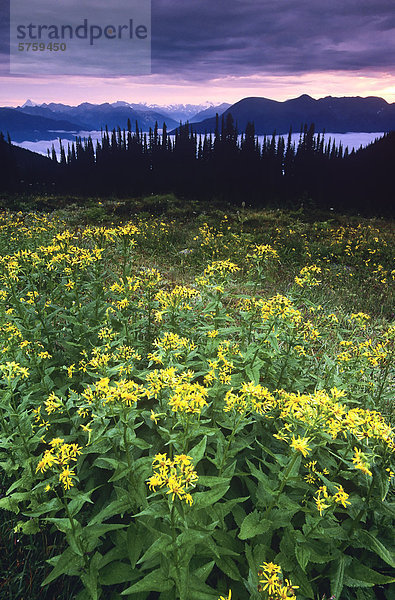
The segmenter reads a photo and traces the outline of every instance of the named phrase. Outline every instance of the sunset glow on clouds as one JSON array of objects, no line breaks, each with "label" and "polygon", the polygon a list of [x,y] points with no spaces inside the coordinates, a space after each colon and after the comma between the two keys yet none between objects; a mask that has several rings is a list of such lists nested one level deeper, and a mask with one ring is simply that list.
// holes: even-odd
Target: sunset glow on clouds
[{"label": "sunset glow on clouds", "polygon": [[7,79],[7,88],[2,87],[0,94],[0,104],[11,106],[21,105],[28,97],[37,103],[52,102],[61,102],[74,105],[87,101],[94,103],[113,102],[120,100],[158,104],[181,103],[199,103],[208,100],[219,103],[226,101],[232,103],[249,96],[260,96],[280,100],[284,100],[307,93],[316,98],[327,96],[381,96],[389,102],[395,102],[395,92],[394,77],[388,73],[376,74],[357,72],[352,75],[339,72],[327,73],[312,73],[295,76],[278,76],[260,74],[256,76],[220,78],[197,84],[175,78],[164,81],[162,77],[154,75],[148,77],[103,79],[74,77],[56,77],[41,79],[11,77]]},{"label": "sunset glow on clouds", "polygon": [[[75,76],[4,76],[0,78],[0,105],[17,106],[29,98],[38,103],[55,101],[74,105],[85,101],[97,103],[121,100],[152,103],[223,102],[235,102],[246,96],[261,96],[282,100],[306,93],[316,98],[327,96],[381,96],[389,102],[395,102],[395,12],[393,0],[333,0],[329,3],[319,0],[203,0],[186,2],[182,0],[152,0],[152,76],[100,78],[78,75],[78,64]],[[4,43],[0,48],[0,53],[5,51]]]}]

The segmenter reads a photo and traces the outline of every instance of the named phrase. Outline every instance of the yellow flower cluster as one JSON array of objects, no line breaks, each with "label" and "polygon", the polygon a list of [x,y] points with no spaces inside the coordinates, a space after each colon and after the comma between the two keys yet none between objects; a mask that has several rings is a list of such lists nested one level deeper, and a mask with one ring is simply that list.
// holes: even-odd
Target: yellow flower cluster
[{"label": "yellow flower cluster", "polygon": [[131,222],[126,222],[128,223],[115,227],[87,226],[82,230],[82,237],[94,240],[101,244],[108,242],[114,242],[118,239],[126,239],[131,246],[135,245],[136,242],[133,238],[141,234],[141,230],[136,225]]},{"label": "yellow flower cluster", "polygon": [[27,368],[22,366],[18,363],[14,361],[9,361],[3,364],[0,364],[0,373],[2,373],[4,378],[9,381],[18,377],[24,378],[28,378],[29,372]]},{"label": "yellow flower cluster", "polygon": [[257,575],[262,578],[258,586],[258,592],[267,591],[268,596],[268,600],[296,600],[295,590],[298,589],[298,586],[293,585],[291,581],[283,577],[281,567],[278,565],[271,562],[269,563],[263,563]]},{"label": "yellow flower cluster", "polygon": [[36,427],[43,427],[47,430],[49,429],[50,423],[44,419],[44,418],[41,414],[41,406],[39,406],[35,409],[32,409],[33,414],[35,415],[34,420],[34,424],[33,422],[32,427],[33,431]]},{"label": "yellow flower cluster", "polygon": [[337,399],[343,395],[342,391],[333,388],[329,394],[323,390],[319,390],[312,394],[299,394],[289,393],[282,390],[278,391],[277,405],[282,419],[289,420],[290,417],[306,424],[320,429],[335,439],[341,433],[345,438],[350,435],[359,440],[370,438],[383,443],[390,451],[394,450],[393,430],[379,412],[357,408],[348,409],[345,405],[338,403]]},{"label": "yellow flower cluster", "polygon": [[[225,281],[228,275],[236,272],[241,269],[234,263],[227,259],[225,260],[213,261],[206,267],[204,271],[204,276],[196,278],[196,283],[201,286],[204,287],[216,286],[218,284]],[[222,286],[217,286],[218,292],[223,290]]]},{"label": "yellow flower cluster", "polygon": [[354,447],[354,456],[352,460],[353,464],[355,465],[355,469],[361,470],[363,473],[371,477],[372,476],[372,472],[370,470],[370,465],[367,460],[366,455],[360,450],[356,447]]},{"label": "yellow flower cluster", "polygon": [[26,294],[26,298],[21,297],[20,300],[20,302],[32,305],[34,305],[39,295],[37,291],[28,291]]},{"label": "yellow flower cluster", "polygon": [[257,244],[253,246],[252,253],[247,254],[247,258],[251,259],[258,262],[265,261],[274,260],[279,261],[279,254],[271,245],[267,244],[263,244],[259,245]]},{"label": "yellow flower cluster", "polygon": [[275,404],[275,399],[268,389],[259,384],[255,384],[252,382],[245,382],[242,386],[240,394],[236,394],[229,390],[226,394],[224,412],[234,411],[243,414],[247,414],[251,412],[256,412],[262,415],[271,410]]},{"label": "yellow flower cluster", "polygon": [[297,451],[302,453],[305,458],[308,455],[311,450],[312,449],[308,446],[309,440],[309,438],[303,437],[298,436],[298,438],[295,438],[295,436],[292,436],[292,441],[290,445],[291,447]]},{"label": "yellow flower cluster", "polygon": [[67,490],[74,485],[72,478],[75,474],[74,470],[70,468],[70,464],[77,461],[77,457],[81,454],[82,448],[76,444],[70,444],[64,443],[64,439],[60,438],[53,438],[50,443],[51,448],[46,450],[38,464],[36,470],[36,474],[39,470],[43,473],[55,466],[55,468],[59,475],[59,482],[63,485],[65,490]]},{"label": "yellow flower cluster", "polygon": [[166,453],[155,455],[153,462],[153,468],[154,474],[146,481],[151,491],[156,491],[156,488],[167,488],[166,494],[171,495],[173,501],[176,496],[190,505],[193,503],[193,498],[188,490],[195,487],[198,477],[193,465],[191,457],[184,454],[177,455],[172,459],[168,458]]},{"label": "yellow flower cluster", "polygon": [[90,386],[82,393],[82,397],[90,404],[100,404],[104,406],[107,404],[116,404],[130,407],[146,396],[147,392],[143,386],[132,381],[122,379],[122,380],[112,382],[108,377],[99,380],[94,386]]},{"label": "yellow flower cluster", "polygon": [[213,227],[205,223],[199,228],[199,235],[194,237],[194,241],[200,241],[200,246],[204,252],[208,254],[212,257],[220,256],[228,250],[235,250],[231,245],[235,235],[229,234],[231,229],[227,215],[225,215],[219,224],[218,228]]},{"label": "yellow flower cluster", "polygon": [[304,478],[307,482],[308,483],[316,483],[317,476],[322,475],[329,475],[329,472],[327,468],[323,468],[322,471],[318,470],[317,467],[317,461],[313,460],[303,466],[307,469],[308,469],[308,473]]},{"label": "yellow flower cluster", "polygon": [[161,290],[154,296],[159,305],[159,310],[155,312],[157,321],[161,321],[164,313],[174,313],[175,311],[186,310],[191,311],[192,309],[191,301],[192,301],[201,295],[199,293],[196,289],[180,285],[176,285],[171,291]]},{"label": "yellow flower cluster", "polygon": [[41,238],[42,234],[49,233],[54,230],[58,230],[65,225],[62,219],[56,216],[48,215],[42,215],[35,213],[30,213],[26,214],[21,212],[15,213],[5,211],[0,214],[0,234],[4,235],[12,242],[20,243],[21,241],[32,240],[37,236]]},{"label": "yellow flower cluster", "polygon": [[193,376],[193,372],[188,370],[188,371],[178,374],[175,367],[170,367],[166,369],[156,369],[147,373],[146,378],[148,386],[147,393],[149,397],[157,399],[161,391],[167,388],[173,389],[179,385],[189,382]]},{"label": "yellow flower cluster", "polygon": [[154,352],[148,354],[148,358],[154,362],[159,364],[163,364],[164,357],[172,352],[173,358],[178,358],[193,351],[196,347],[194,343],[187,338],[179,336],[178,334],[170,332],[164,332],[161,337],[156,339],[152,344],[158,349]]},{"label": "yellow flower cluster", "polygon": [[208,405],[207,400],[208,390],[199,384],[197,383],[183,382],[175,386],[174,393],[169,400],[169,405],[174,413],[185,413],[200,414],[203,408]]},{"label": "yellow flower cluster", "polygon": [[322,274],[322,268],[316,265],[309,265],[311,266],[306,266],[301,269],[299,276],[295,276],[295,283],[301,287],[312,287],[320,285],[321,280],[317,279],[317,275]]},{"label": "yellow flower cluster", "polygon": [[288,297],[278,294],[266,301],[260,300],[257,303],[260,308],[262,321],[267,321],[272,317],[298,324],[302,321],[302,315],[300,311],[294,308],[293,302]]},{"label": "yellow flower cluster", "polygon": [[156,288],[162,280],[162,275],[157,269],[153,268],[142,268],[139,273],[138,278],[141,286],[145,288],[152,289]]},{"label": "yellow flower cluster", "polygon": [[358,312],[360,313],[352,313],[349,319],[347,320],[352,324],[354,324],[358,326],[363,329],[365,329],[368,321],[370,320],[370,316],[369,315],[362,312]]},{"label": "yellow flower cluster", "polygon": [[45,409],[48,415],[53,414],[51,413],[56,412],[63,407],[63,403],[61,399],[52,392],[48,398],[44,401]]},{"label": "yellow flower cluster", "polygon": [[[67,289],[73,289],[75,282],[69,279],[73,271],[85,271],[95,262],[102,260],[103,249],[98,247],[90,248],[85,248],[71,244],[72,240],[76,239],[72,233],[66,230],[62,233],[55,236],[50,244],[46,246],[39,246],[35,251],[27,250],[20,250],[12,255],[0,257],[0,282],[7,286],[19,280],[19,275],[27,270],[45,269],[51,272],[58,272],[68,278]],[[37,291],[29,291],[26,298],[21,298],[21,301],[30,304],[34,304],[38,296]]]},{"label": "yellow flower cluster", "polygon": [[204,378],[204,383],[209,384],[218,379],[223,384],[230,384],[231,380],[231,374],[234,367],[233,361],[231,359],[239,355],[240,355],[239,344],[228,340],[222,340],[217,349],[217,358],[214,360],[208,360],[208,362],[210,369]]},{"label": "yellow flower cluster", "polygon": [[103,249],[99,248],[88,249],[77,246],[68,246],[67,249],[62,247],[61,245],[54,245],[47,248],[40,248],[40,249],[44,255],[48,249],[48,254],[53,256],[47,260],[46,267],[49,271],[53,271],[59,267],[57,266],[63,267],[65,274],[70,274],[72,266],[73,267],[82,271],[86,270],[94,263],[102,259]]},{"label": "yellow flower cluster", "polygon": [[14,256],[7,255],[5,256],[0,256],[0,281],[3,285],[7,286],[9,282],[11,283],[18,280],[18,276],[20,269],[20,265],[18,259]]},{"label": "yellow flower cluster", "polygon": [[360,362],[359,368],[376,367],[382,367],[385,365],[386,361],[391,355],[391,349],[392,341],[388,335],[384,334],[383,341],[374,341],[370,338],[358,343],[354,343],[350,340],[341,340],[340,345],[343,349],[343,351],[337,354],[336,359],[339,364],[341,364],[344,371],[345,363],[351,362],[353,369],[357,360]]},{"label": "yellow flower cluster", "polygon": [[348,501],[349,495],[345,491],[341,485],[336,485],[337,492],[332,495],[329,494],[326,486],[322,485],[317,491],[314,499],[316,504],[317,509],[321,516],[326,509],[339,504],[346,508],[348,504],[352,503]]},{"label": "yellow flower cluster", "polygon": [[[92,356],[89,358],[86,351],[82,352],[84,358],[79,361],[78,366],[78,370],[83,372],[92,371],[99,372],[103,370],[106,374],[106,368],[110,365],[117,367],[120,374],[129,375],[133,368],[131,361],[141,361],[141,355],[131,346],[122,345],[115,349],[111,348],[110,342],[101,346],[93,347],[91,352]],[[115,336],[109,328],[104,328],[98,333],[99,337],[104,337],[104,329],[108,339]],[[74,371],[77,370],[74,364],[68,367],[69,377],[72,377]]]},{"label": "yellow flower cluster", "polygon": [[110,286],[110,291],[122,297],[116,298],[111,299],[111,305],[119,310],[122,310],[128,307],[133,298],[135,293],[141,288],[142,282],[138,277],[131,277],[127,276],[125,280],[121,280],[117,281]]}]

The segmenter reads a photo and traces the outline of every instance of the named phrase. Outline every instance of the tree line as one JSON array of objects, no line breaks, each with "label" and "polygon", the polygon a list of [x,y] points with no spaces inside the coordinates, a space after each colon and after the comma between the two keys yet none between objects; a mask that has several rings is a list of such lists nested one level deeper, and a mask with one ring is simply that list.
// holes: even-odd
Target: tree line
[{"label": "tree line", "polygon": [[[349,152],[333,140],[326,140],[324,132],[316,134],[314,124],[302,126],[295,143],[291,129],[288,136],[266,135],[261,144],[258,140],[253,123],[249,123],[241,136],[232,117],[229,113],[224,119],[216,118],[215,132],[203,135],[195,133],[190,123],[180,124],[173,136],[169,135],[165,123],[161,132],[157,124],[148,133],[141,131],[136,123],[133,129],[129,119],[126,129],[102,130],[101,139],[95,142],[89,137],[65,144],[60,140],[60,154],[56,153],[54,145],[48,155],[46,175],[40,167],[41,183],[56,192],[104,196],[138,196],[172,192],[181,197],[199,199],[221,199],[233,203],[245,202],[253,206],[275,205],[282,206],[294,206],[306,201],[320,208],[387,214],[391,209],[393,196],[392,173],[395,155],[395,131],[364,149]],[[12,147],[3,140],[2,146],[8,145],[10,159]]]}]

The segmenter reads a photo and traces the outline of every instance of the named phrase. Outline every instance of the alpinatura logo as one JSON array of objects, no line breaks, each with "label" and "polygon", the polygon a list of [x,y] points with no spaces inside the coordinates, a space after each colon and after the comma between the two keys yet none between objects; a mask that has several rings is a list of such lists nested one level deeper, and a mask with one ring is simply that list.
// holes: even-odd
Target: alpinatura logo
[{"label": "alpinatura logo", "polygon": [[28,3],[24,0],[10,0],[10,74],[63,74],[108,76],[119,75],[142,75],[151,73],[151,0],[83,0],[40,0]]}]

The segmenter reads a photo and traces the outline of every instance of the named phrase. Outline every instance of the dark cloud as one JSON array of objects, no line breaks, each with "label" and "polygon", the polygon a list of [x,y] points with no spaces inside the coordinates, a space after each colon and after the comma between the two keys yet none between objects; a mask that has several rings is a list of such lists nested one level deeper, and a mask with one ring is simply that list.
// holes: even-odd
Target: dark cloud
[{"label": "dark cloud", "polygon": [[9,33],[10,11],[10,6],[8,0],[5,1],[1,0],[0,3],[0,76],[9,74]]},{"label": "dark cloud", "polygon": [[[141,37],[135,32],[139,25],[149,28],[150,16],[149,0],[112,0],[111,5],[105,0],[65,0],[62,5],[62,10],[51,0],[37,0],[27,6],[25,0],[11,0],[9,21],[10,73],[26,75],[82,75],[96,77],[104,76],[145,75],[150,74],[150,35]],[[58,43],[58,50],[51,51],[54,43]],[[64,48],[60,51],[59,44]]]},{"label": "dark cloud", "polygon": [[343,70],[348,71],[369,69],[395,71],[395,0],[256,0],[152,0],[152,69],[154,73],[173,75],[192,80],[200,80],[229,76],[244,76],[266,73],[282,75],[301,74],[316,71]]},{"label": "dark cloud", "polygon": [[[348,72],[368,70],[395,73],[395,0],[152,0],[152,72],[164,78],[201,82],[206,80],[255,75],[301,75],[312,72],[341,71]],[[121,2],[122,14],[118,15],[114,2],[109,4],[107,0],[66,0],[67,11],[84,12],[84,16],[93,18],[100,8],[108,9],[109,17],[123,23],[123,11],[133,13],[133,5],[136,1],[143,3],[148,0],[128,0]],[[8,69],[9,26],[7,12],[10,0],[0,0],[0,76]],[[115,50],[113,55],[109,52],[107,74],[130,73],[130,57]],[[81,46],[81,54],[74,72],[78,74],[87,58],[86,49]],[[95,61],[84,72],[95,76]],[[40,10],[40,0],[34,4],[34,11]],[[75,66],[75,62],[70,54],[70,63]],[[63,10],[59,18],[66,18]],[[103,66],[103,58],[96,67]]]}]

